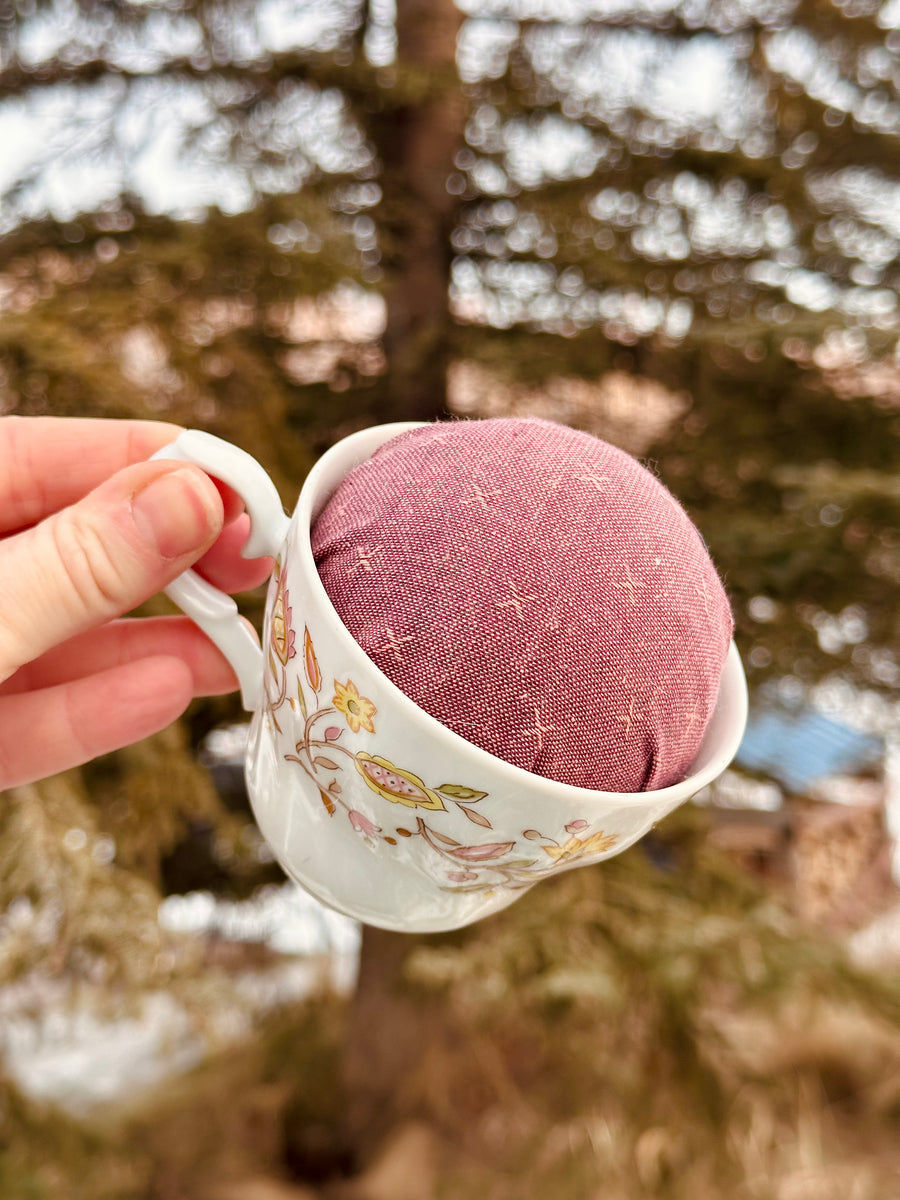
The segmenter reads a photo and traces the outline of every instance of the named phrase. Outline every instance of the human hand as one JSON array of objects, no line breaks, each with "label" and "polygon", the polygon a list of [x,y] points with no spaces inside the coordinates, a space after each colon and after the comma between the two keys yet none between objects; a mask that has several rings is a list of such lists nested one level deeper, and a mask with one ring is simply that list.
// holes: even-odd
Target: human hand
[{"label": "human hand", "polygon": [[117,619],[156,593],[192,564],[212,583],[228,592],[259,585],[271,571],[271,559],[242,560],[239,556],[250,526],[235,493],[212,482],[199,468],[168,460],[145,461],[179,434],[178,426],[160,422],[2,417],[0,427],[0,790],[50,775],[159,731],[179,716],[194,696],[234,691],[238,680],[220,652],[187,617]]}]

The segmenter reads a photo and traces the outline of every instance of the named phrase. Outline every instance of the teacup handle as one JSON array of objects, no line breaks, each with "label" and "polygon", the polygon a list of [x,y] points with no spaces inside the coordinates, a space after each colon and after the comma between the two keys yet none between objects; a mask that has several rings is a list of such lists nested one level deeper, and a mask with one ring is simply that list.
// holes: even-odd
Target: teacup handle
[{"label": "teacup handle", "polygon": [[[197,465],[232,488],[243,500],[251,521],[250,534],[240,554],[247,559],[277,555],[282,547],[290,525],[273,482],[254,458],[234,445],[203,431],[186,430],[172,443],[153,454],[152,459],[171,459]],[[248,711],[255,711],[261,704],[264,663],[259,641],[251,626],[241,618],[233,598],[205,581],[194,570],[187,570],[164,589],[166,595],[193,620],[224,654],[236,673],[239,682],[243,707]]]}]

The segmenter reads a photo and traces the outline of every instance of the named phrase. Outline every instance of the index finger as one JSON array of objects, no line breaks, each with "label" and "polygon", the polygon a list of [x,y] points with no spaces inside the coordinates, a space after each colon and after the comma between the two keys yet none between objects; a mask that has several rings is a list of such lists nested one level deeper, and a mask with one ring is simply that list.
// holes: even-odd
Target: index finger
[{"label": "index finger", "polygon": [[0,532],[7,532],[35,524],[43,518],[80,499],[122,468],[144,460],[176,438],[181,431],[180,426],[165,422],[130,420],[7,416],[0,418]]},{"label": "index finger", "polygon": [[[0,533],[9,533],[35,524],[49,515],[79,500],[121,469],[143,461],[175,439],[183,429],[175,423],[146,420],[0,416]],[[231,520],[243,506],[224,485],[218,485],[225,505],[226,520]]]}]

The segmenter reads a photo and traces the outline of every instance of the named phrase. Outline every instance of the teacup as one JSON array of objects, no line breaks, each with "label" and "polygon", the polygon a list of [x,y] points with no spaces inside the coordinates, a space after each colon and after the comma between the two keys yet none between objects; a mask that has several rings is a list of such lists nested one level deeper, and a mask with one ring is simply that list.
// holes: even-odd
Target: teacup
[{"label": "teacup", "polygon": [[325,904],[374,926],[406,932],[444,931],[464,926],[503,909],[539,881],[576,866],[594,864],[629,847],[662,818],[721,774],[736,753],[747,719],[747,691],[740,659],[733,643],[728,652],[715,709],[689,775],[678,784],[633,795],[578,788],[531,774],[472,745],[419,708],[374,665],[344,626],[321,583],[311,549],[310,532],[315,519],[344,476],[389,440],[417,423],[381,425],[355,434],[334,445],[309,472],[291,519],[284,515],[275,487],[256,460],[234,446],[202,432],[188,431],[155,456],[195,463],[240,493],[252,521],[244,556],[270,555],[276,560],[265,609],[262,646],[229,597],[187,571],[166,592],[218,645],[237,671],[244,707],[252,713],[246,765],[247,788],[259,827],[286,873]]}]

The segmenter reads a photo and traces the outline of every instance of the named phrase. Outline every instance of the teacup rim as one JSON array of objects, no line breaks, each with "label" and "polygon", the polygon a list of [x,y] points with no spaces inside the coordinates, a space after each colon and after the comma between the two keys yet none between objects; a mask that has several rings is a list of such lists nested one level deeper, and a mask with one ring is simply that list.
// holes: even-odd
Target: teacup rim
[{"label": "teacup rim", "polygon": [[[586,788],[541,776],[509,762],[465,739],[415,703],[369,657],[350,632],[334,606],[320,578],[312,550],[311,535],[313,521],[342,479],[353,469],[369,458],[381,445],[407,431],[429,425],[427,421],[385,423],[360,430],[341,439],[324,452],[306,475],[291,518],[291,528],[296,524],[306,590],[311,593],[314,606],[321,606],[350,654],[362,660],[400,711],[422,726],[433,737],[442,739],[513,786],[518,785],[540,790],[550,798],[587,804],[615,803],[623,807],[649,807],[688,799],[717,778],[733,760],[744,734],[748,712],[748,691],[740,656],[734,641],[730,642],[723,669],[713,713],[696,757],[700,757],[718,715],[726,724],[720,742],[703,768],[664,788],[634,793]],[[344,467],[327,491],[319,495],[337,465]],[[719,712],[728,704],[729,711]]]}]

